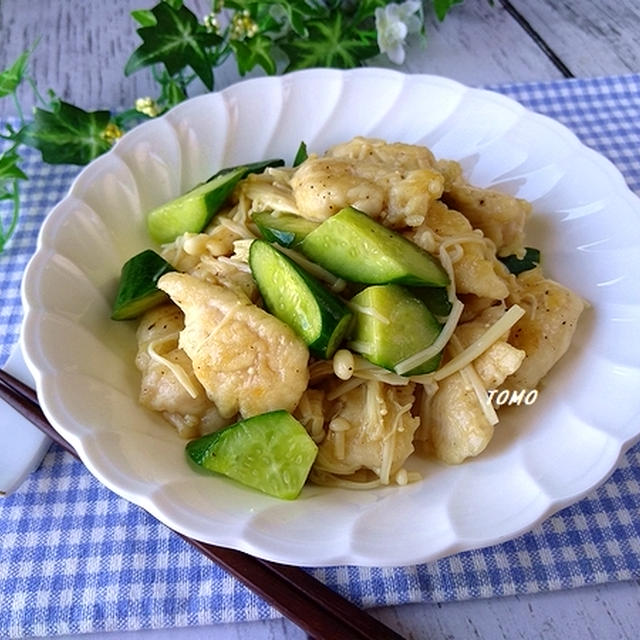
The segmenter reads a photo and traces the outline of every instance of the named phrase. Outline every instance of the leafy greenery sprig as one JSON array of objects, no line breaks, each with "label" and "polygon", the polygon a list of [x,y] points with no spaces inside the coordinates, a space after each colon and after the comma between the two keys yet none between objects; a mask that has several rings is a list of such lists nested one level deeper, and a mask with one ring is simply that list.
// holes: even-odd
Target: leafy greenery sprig
[{"label": "leafy greenery sprig", "polygon": [[[22,161],[18,151],[20,143],[20,131],[14,130],[11,126],[7,126],[6,132],[0,135],[9,143],[0,156],[0,205],[6,201],[10,202],[10,213],[8,221],[0,217],[0,252],[2,251],[15,230],[19,216],[20,198],[19,182],[28,178],[18,164]],[[14,99],[18,113],[22,120],[22,111],[16,93],[18,87],[23,80],[30,52],[23,52],[14,63],[0,74],[0,98],[10,97]]]},{"label": "leafy greenery sprig", "polygon": [[[51,164],[85,164],[102,154],[128,129],[145,119],[155,117],[189,97],[194,82],[198,81],[208,90],[215,89],[215,71],[230,58],[234,58],[239,74],[243,76],[257,68],[271,74],[313,67],[351,68],[364,65],[377,54],[386,53],[392,61],[399,62],[404,58],[405,37],[410,33],[424,34],[424,3],[413,0],[396,3],[383,0],[224,0],[212,0],[210,13],[200,19],[179,0],[160,0],[153,8],[133,11],[132,15],[142,42],[127,61],[123,72],[128,76],[145,68],[150,70],[158,88],[158,96],[138,98],[134,107],[118,113],[107,110],[88,111],[62,100],[50,90],[45,98],[39,93],[34,80],[28,73],[28,63],[32,50],[23,52],[11,66],[0,73],[0,98],[12,98],[19,117],[19,128],[7,126],[0,136],[4,143],[0,159],[0,252],[4,249],[18,222],[20,203],[20,182],[28,179],[21,167],[20,149],[24,145],[39,149],[44,162]],[[31,85],[36,103],[31,121],[26,120],[18,98],[18,89],[24,83]],[[442,21],[452,7],[463,0],[434,0],[426,3]],[[9,201],[9,213],[3,217],[1,205]]]}]

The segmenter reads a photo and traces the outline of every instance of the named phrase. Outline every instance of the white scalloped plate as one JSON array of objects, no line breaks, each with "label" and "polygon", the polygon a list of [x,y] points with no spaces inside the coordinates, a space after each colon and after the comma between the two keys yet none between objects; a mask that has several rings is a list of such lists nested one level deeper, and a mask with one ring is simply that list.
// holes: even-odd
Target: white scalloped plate
[{"label": "white scalloped plate", "polygon": [[[406,565],[434,559],[457,551],[489,545],[513,537],[584,494],[605,479],[640,432],[640,339],[640,291],[635,280],[640,269],[639,202],[611,163],[581,144],[568,129],[498,94],[472,89],[442,78],[371,69],[352,71],[317,70],[242,82],[223,91],[188,100],[163,117],[139,126],[81,173],[65,199],[49,214],[24,281],[24,347],[46,414],[59,432],[72,443],[91,472],[111,490],[143,507],[172,528],[195,538],[294,565]],[[453,468],[414,457],[410,466],[423,472],[424,480],[412,486],[363,492],[306,486],[297,502],[282,502],[223,479],[195,473],[184,460],[184,444],[165,423],[138,406],[133,325],[109,321],[109,309],[122,263],[131,255],[151,245],[144,228],[145,211],[191,187],[221,167],[274,156],[290,161],[301,139],[317,153],[356,134],[428,145],[439,157],[459,159],[472,183],[495,186],[533,201],[535,213],[530,225],[529,243],[542,249],[547,273],[581,293],[593,306],[584,316],[570,351],[548,378],[535,405],[505,409],[494,440],[479,458]]]}]

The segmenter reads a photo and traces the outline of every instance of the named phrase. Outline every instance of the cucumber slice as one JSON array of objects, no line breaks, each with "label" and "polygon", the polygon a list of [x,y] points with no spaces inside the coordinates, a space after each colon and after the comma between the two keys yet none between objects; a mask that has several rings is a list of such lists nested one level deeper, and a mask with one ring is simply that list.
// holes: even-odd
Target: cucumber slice
[{"label": "cucumber slice", "polygon": [[246,175],[246,167],[239,167],[220,175],[203,184],[196,187],[183,195],[160,206],[150,212],[147,218],[147,227],[152,239],[161,244],[171,242],[178,236],[186,232],[198,233],[203,230],[227,198],[240,179]]},{"label": "cucumber slice", "polygon": [[366,214],[348,206],[324,221],[304,239],[300,249],[306,256],[336,275],[350,281],[371,284],[399,283],[416,286],[447,286],[448,276],[437,260],[428,253],[401,235],[375,221]]},{"label": "cucumber slice", "polygon": [[223,474],[244,484],[281,499],[295,499],[302,489],[317,454],[317,447],[303,426],[285,410],[279,410],[250,417],[186,444],[186,453],[192,461],[208,470]]},{"label": "cucumber slice", "polygon": [[337,349],[349,330],[352,314],[347,307],[340,299],[329,292],[323,285],[296,263],[273,246],[262,240],[254,240],[250,246],[249,262],[252,273],[268,311],[290,326],[302,339],[314,354],[325,359],[330,358]]},{"label": "cucumber slice", "polygon": [[283,165],[283,161],[274,159],[223,169],[217,173],[204,183],[197,186],[181,196],[162,205],[151,211],[147,217],[147,227],[152,239],[160,244],[171,242],[178,236],[186,232],[198,233],[205,228],[227,199],[238,182],[250,173],[259,173],[269,166]]},{"label": "cucumber slice", "polygon": [[308,234],[317,228],[318,224],[308,220],[298,215],[284,212],[283,213],[265,211],[252,214],[252,219],[257,226],[264,239],[270,242],[275,242],[286,247],[294,247],[300,244]]},{"label": "cucumber slice", "polygon": [[449,299],[448,293],[446,288],[438,287],[410,287],[411,293],[423,301],[432,314],[442,317],[448,316],[452,309],[452,305]]},{"label": "cucumber slice", "polygon": [[111,319],[116,320],[126,320],[134,318],[167,299],[167,295],[156,286],[160,277],[166,273],[175,270],[173,266],[152,250],[146,250],[129,259],[123,266],[118,289],[112,309]]},{"label": "cucumber slice", "polygon": [[[401,361],[431,345],[440,333],[441,327],[424,303],[403,287],[394,284],[369,286],[352,298],[353,307],[356,308],[351,347],[372,363],[391,370]],[[441,355],[439,354],[405,375],[416,375],[431,372],[439,366]]]}]

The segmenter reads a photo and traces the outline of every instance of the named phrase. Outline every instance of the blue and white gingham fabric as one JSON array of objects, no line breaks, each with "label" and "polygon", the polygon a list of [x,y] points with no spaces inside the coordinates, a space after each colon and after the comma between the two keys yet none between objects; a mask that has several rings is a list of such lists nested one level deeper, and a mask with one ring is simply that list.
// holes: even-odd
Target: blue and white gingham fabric
[{"label": "blue and white gingham fabric", "polygon": [[[80,463],[53,445],[40,467],[15,494],[0,499],[0,638],[161,628],[263,619],[280,615],[137,506],[129,504],[100,485]],[[616,471],[603,485],[581,501],[549,518],[529,533],[499,545],[408,568],[335,567],[309,570],[321,580],[362,607],[418,602],[438,602],[538,592],[640,578],[640,444],[626,453]],[[619,77],[491,87],[532,108],[564,122],[586,143],[610,158],[622,171],[632,189],[640,193],[640,74]],[[34,248],[38,227],[48,210],[63,196],[77,168],[43,166],[35,153],[26,156],[25,169],[31,180],[23,185],[23,207],[19,227],[10,245],[0,257],[0,366],[18,337],[20,319],[19,282],[25,265]]]}]

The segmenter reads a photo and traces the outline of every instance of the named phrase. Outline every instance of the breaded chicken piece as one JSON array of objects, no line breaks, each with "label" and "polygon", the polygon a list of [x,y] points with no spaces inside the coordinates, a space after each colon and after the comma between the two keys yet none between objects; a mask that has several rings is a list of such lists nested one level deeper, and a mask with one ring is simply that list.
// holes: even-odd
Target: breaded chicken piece
[{"label": "breaded chicken piece", "polygon": [[[506,298],[509,293],[507,285],[496,270],[496,262],[494,258],[490,259],[486,256],[484,246],[477,242],[472,241],[461,243],[463,254],[453,265],[456,287],[456,291],[461,294],[474,294],[479,297],[494,300],[500,300]],[[441,202],[434,202],[430,207],[424,223],[419,227],[405,234],[411,240],[428,251],[429,246],[424,246],[422,239],[424,230],[431,230],[445,241],[447,237],[472,236],[473,228],[469,221],[459,212],[449,208]]]},{"label": "breaded chicken piece", "polygon": [[180,436],[186,438],[194,438],[219,428],[226,423],[221,419],[214,405],[208,398],[204,389],[194,375],[190,358],[178,345],[179,333],[184,328],[183,313],[175,304],[167,303],[147,311],[141,319],[137,332],[138,350],[135,362],[142,375],[139,398],[140,404],[154,411],[161,412],[165,418],[176,427]]},{"label": "breaded chicken piece", "polygon": [[352,206],[383,222],[387,226],[395,228],[420,225],[430,205],[442,194],[444,179],[434,167],[432,152],[423,147],[398,143],[389,144],[380,140],[357,137],[347,143],[333,147],[322,157],[311,157],[301,164],[291,180],[291,184],[300,215],[311,220],[322,221],[347,206]]},{"label": "breaded chicken piece", "polygon": [[310,220],[320,222],[336,213],[346,206],[352,206],[376,218],[383,209],[385,201],[384,189],[374,182],[360,175],[351,161],[321,157],[311,157],[301,164],[291,180],[291,184],[298,211],[301,216]]},{"label": "breaded chicken piece", "polygon": [[[449,464],[457,464],[463,462],[466,458],[476,456],[486,448],[494,433],[494,427],[486,417],[478,398],[465,374],[465,370],[461,370],[442,380],[437,391],[432,399],[429,413],[430,421],[428,432],[435,456]],[[472,363],[485,389],[495,389],[520,367],[525,357],[525,353],[509,344],[506,340],[507,336],[503,336]],[[480,337],[505,311],[502,307],[492,307],[484,312],[474,321],[460,326],[455,333],[462,347],[466,347]]]},{"label": "breaded chicken piece", "polygon": [[509,389],[535,389],[539,382],[565,353],[568,349],[576,329],[578,320],[585,307],[584,301],[574,292],[552,280],[545,278],[539,267],[520,274],[515,280],[514,290],[510,299],[522,306],[525,310],[525,314],[512,329],[509,339],[510,344],[526,352],[526,358],[516,374],[509,377],[504,386]]},{"label": "breaded chicken piece", "polygon": [[206,282],[188,274],[168,273],[159,280],[158,285],[185,313],[185,327],[180,336],[180,346],[192,360],[194,373],[223,417],[230,417],[239,412],[244,418],[275,409],[294,410],[308,384],[307,365],[309,354],[306,346],[287,325],[230,289]]},{"label": "breaded chicken piece", "polygon": [[524,243],[524,228],[532,208],[529,202],[496,190],[479,188],[471,185],[464,180],[460,167],[456,162],[444,160],[437,164],[446,177],[444,192],[442,199],[447,205],[461,212],[471,223],[474,228],[480,229],[495,243],[498,255],[508,255],[522,250]]}]

